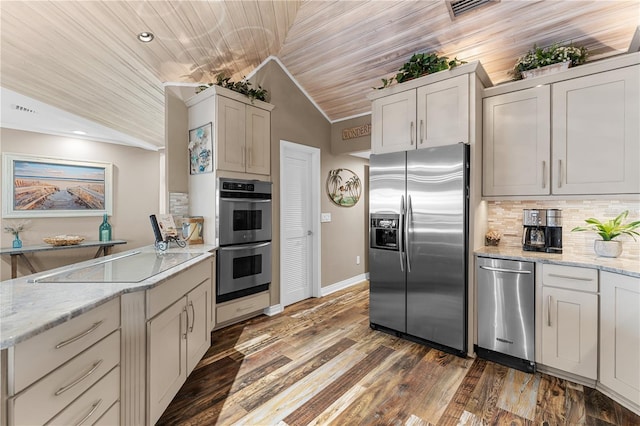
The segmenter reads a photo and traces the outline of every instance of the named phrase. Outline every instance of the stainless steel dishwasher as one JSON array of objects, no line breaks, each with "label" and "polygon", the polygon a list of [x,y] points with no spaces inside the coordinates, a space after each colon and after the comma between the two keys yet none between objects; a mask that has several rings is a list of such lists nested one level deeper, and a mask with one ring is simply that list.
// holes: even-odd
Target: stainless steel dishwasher
[{"label": "stainless steel dishwasher", "polygon": [[476,265],[477,287],[477,295],[478,343],[475,350],[478,356],[521,370],[531,372],[535,372],[535,324],[534,320],[535,302],[534,263],[528,262],[478,257]]}]

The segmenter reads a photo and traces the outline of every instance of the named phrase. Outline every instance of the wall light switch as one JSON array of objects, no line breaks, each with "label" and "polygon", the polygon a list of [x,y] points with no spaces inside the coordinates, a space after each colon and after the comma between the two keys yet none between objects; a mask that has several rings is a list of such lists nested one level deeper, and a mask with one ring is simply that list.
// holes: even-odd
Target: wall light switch
[{"label": "wall light switch", "polygon": [[331,213],[321,213],[321,222],[331,222]]}]

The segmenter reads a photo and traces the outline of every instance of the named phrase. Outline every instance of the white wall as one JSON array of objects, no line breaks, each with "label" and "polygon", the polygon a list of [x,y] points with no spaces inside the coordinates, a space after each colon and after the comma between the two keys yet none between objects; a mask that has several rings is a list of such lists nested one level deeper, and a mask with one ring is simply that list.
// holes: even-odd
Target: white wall
[{"label": "white wall", "polygon": [[[154,243],[154,239],[149,222],[149,215],[159,212],[159,199],[160,153],[119,145],[21,131],[2,128],[0,132],[0,152],[5,153],[32,154],[74,160],[108,162],[113,164],[113,215],[109,218],[113,232],[113,238],[126,240],[127,244],[114,247],[114,252],[123,251]],[[70,217],[68,218],[43,218],[31,219],[27,229],[20,235],[24,246],[30,245],[43,244],[42,238],[61,234],[78,235],[94,241],[98,239],[98,229],[103,217]],[[96,249],[85,248],[69,250],[50,251],[27,255],[38,271],[56,267],[89,259],[95,254]],[[0,262],[0,279],[5,280],[10,278],[10,257],[3,255]],[[3,232],[0,235],[0,246],[9,247],[13,238],[11,234]],[[30,274],[28,269],[19,261],[19,276]],[[10,223],[19,219],[2,219],[0,224]],[[4,188],[10,182],[3,182],[0,172],[0,185]]]}]

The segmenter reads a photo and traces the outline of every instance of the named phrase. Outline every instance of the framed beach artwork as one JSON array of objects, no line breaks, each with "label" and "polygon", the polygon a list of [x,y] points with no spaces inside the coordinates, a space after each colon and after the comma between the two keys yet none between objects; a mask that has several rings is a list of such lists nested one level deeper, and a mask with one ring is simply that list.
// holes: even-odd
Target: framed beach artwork
[{"label": "framed beach artwork", "polygon": [[212,123],[209,123],[189,131],[189,142],[190,174],[193,175],[203,173],[208,173],[213,172],[212,143]]},{"label": "framed beach artwork", "polygon": [[98,216],[105,214],[112,215],[112,164],[108,163],[79,161],[28,155],[5,153],[2,158],[3,169],[2,182],[2,214],[3,218]]}]

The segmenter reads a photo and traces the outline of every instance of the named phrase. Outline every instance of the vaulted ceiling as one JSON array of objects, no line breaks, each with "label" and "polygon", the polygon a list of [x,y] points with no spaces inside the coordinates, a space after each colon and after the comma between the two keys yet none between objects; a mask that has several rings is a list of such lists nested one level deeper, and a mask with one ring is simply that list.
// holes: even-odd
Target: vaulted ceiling
[{"label": "vaulted ceiling", "polygon": [[[622,1],[540,0],[505,0],[494,2],[452,19],[445,0],[397,1],[250,0],[238,1],[2,1],[0,5],[0,86],[133,137],[153,147],[164,146],[164,84],[171,82],[193,83],[214,81],[217,74],[222,72],[236,80],[248,75],[269,56],[276,56],[332,122],[369,111],[370,104],[365,95],[384,78],[392,75],[415,52],[433,52],[467,61],[480,60],[494,84],[509,80],[508,72],[518,58],[534,45],[547,46],[556,41],[587,46],[593,60],[626,52],[640,20],[640,3],[636,0]],[[144,31],[152,32],[156,39],[144,45],[135,36]]]}]

